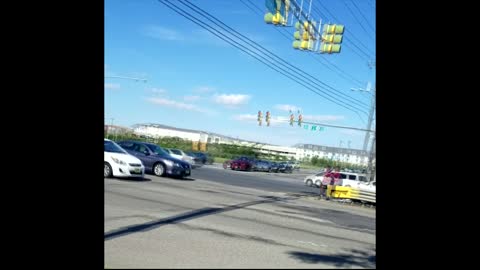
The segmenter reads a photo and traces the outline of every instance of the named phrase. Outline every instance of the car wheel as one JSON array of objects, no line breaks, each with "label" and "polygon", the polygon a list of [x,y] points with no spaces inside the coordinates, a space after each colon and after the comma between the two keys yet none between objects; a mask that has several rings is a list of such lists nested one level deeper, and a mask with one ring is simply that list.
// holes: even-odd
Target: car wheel
[{"label": "car wheel", "polygon": [[163,164],[159,163],[158,163],[154,165],[153,170],[154,174],[157,176],[163,176],[165,173],[165,168]]},{"label": "car wheel", "polygon": [[113,175],[111,166],[108,164],[110,163],[104,162],[104,178],[111,178],[112,176]]},{"label": "car wheel", "polygon": [[307,186],[312,187],[313,185],[313,181],[311,179],[307,179],[306,184]]}]

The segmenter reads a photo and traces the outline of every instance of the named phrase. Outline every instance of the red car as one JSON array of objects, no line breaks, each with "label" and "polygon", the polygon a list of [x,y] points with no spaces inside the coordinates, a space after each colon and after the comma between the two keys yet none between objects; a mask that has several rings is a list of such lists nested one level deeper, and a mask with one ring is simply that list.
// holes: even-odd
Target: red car
[{"label": "red car", "polygon": [[240,170],[251,171],[253,168],[253,164],[254,164],[252,160],[246,157],[241,157],[241,158],[231,161],[230,166],[231,169],[234,170]]}]

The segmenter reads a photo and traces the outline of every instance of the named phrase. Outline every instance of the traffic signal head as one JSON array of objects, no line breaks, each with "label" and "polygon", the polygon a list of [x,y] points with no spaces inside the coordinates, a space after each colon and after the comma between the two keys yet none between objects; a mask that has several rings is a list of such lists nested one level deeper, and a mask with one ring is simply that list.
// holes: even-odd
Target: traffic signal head
[{"label": "traffic signal head", "polygon": [[293,48],[297,49],[308,50],[313,50],[315,46],[316,41],[315,31],[315,27],[316,23],[312,21],[298,21],[295,23],[295,27],[298,31],[294,31],[294,37],[295,41],[293,43]]},{"label": "traffic signal head", "polygon": [[285,21],[284,19],[280,12],[276,12],[272,19],[272,23],[276,25],[281,23],[282,25]]},{"label": "traffic signal head", "polygon": [[320,46],[320,52],[323,53],[339,53],[341,49],[341,45],[343,37],[344,27],[343,25],[329,24],[325,24],[323,28],[322,43]]},{"label": "traffic signal head", "polygon": [[306,41],[304,40],[300,42],[300,49],[307,50],[313,50],[313,47],[314,43],[312,41],[308,40]]},{"label": "traffic signal head", "polygon": [[270,120],[271,116],[269,111],[267,111],[266,114],[266,120],[267,126],[270,126]]},{"label": "traffic signal head", "polygon": [[323,53],[330,53],[328,54],[335,53],[340,53],[341,49],[341,45],[337,44],[333,44],[323,43],[320,47],[320,52]]},{"label": "traffic signal head", "polygon": [[299,113],[298,120],[298,126],[300,127],[302,125],[303,119],[302,115],[300,114]]},{"label": "traffic signal head", "polygon": [[278,0],[266,0],[265,2],[266,10],[267,8],[267,13],[264,17],[265,22],[268,23],[272,23],[276,25],[280,24],[284,25],[286,24],[286,20],[288,9],[289,7],[285,5],[286,1]]},{"label": "traffic signal head", "polygon": [[292,113],[290,116],[290,125],[293,126],[294,120],[294,116]]},{"label": "traffic signal head", "polygon": [[327,35],[322,35],[322,41],[326,43],[331,43],[338,44],[342,43],[342,35],[337,35],[329,34]]},{"label": "traffic signal head", "polygon": [[324,34],[343,34],[344,30],[344,25],[329,24],[325,24],[323,30]]},{"label": "traffic signal head", "polygon": [[264,21],[269,24],[271,24],[273,21],[273,14],[269,12],[270,13],[266,13],[264,17]]}]

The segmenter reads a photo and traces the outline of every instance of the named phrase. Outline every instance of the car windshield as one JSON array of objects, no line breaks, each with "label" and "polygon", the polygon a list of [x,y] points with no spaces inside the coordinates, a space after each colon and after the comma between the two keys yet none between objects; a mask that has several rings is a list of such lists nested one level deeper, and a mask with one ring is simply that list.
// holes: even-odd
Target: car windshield
[{"label": "car windshield", "polygon": [[119,145],[112,141],[104,141],[104,150],[105,152],[118,153],[127,154],[127,152],[119,146]]},{"label": "car windshield", "polygon": [[169,155],[164,149],[156,145],[147,145],[150,150],[155,153],[159,155]]},{"label": "car windshield", "polygon": [[174,149],[170,150],[175,154],[178,155],[182,155],[182,153],[178,150]]}]

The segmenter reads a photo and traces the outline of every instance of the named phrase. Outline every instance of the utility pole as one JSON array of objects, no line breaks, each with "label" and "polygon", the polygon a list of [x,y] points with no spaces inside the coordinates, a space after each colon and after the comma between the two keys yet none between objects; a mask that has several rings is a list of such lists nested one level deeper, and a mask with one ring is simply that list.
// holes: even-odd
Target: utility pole
[{"label": "utility pole", "polygon": [[[370,150],[367,175],[368,177],[368,181],[372,181],[372,174],[375,174],[375,170],[373,168],[373,159],[375,158],[376,154],[375,155],[376,147],[376,134],[377,133],[373,132],[373,137]],[[369,129],[371,130],[372,121],[374,112],[375,112],[376,100],[376,84],[373,89],[372,100],[371,109],[369,117]],[[369,64],[369,69],[376,68],[376,61],[370,61]],[[364,144],[369,142],[368,141],[366,137],[366,142],[365,140]],[[368,135],[371,132],[367,132]],[[376,169],[376,165],[375,163],[375,167]]]},{"label": "utility pole", "polygon": [[375,112],[376,92],[376,87],[373,88],[373,91],[371,91],[371,85],[369,81],[367,84],[367,88],[366,90],[359,88],[360,89],[352,88],[350,89],[353,91],[357,91],[366,92],[370,94],[371,96],[371,104],[369,114],[368,121],[366,129],[367,130],[365,136],[363,147],[363,151],[367,151],[368,143],[370,139],[370,132],[372,132],[372,127],[373,119]]},{"label": "utility pole", "polygon": [[373,138],[369,155],[368,165],[367,172],[367,179],[368,181],[372,181],[373,171],[373,160],[375,156],[375,153],[376,137],[374,132]]},{"label": "utility pole", "polygon": [[[376,135],[375,137],[375,132],[372,128],[373,118],[375,113],[376,101],[376,87],[377,86],[373,87],[373,91],[371,91],[371,85],[369,81],[366,90],[360,89],[351,88],[352,91],[363,91],[371,94],[371,105],[369,113],[368,123],[367,124],[365,137],[363,147],[363,151],[367,150],[369,139],[370,141],[370,133],[372,133],[373,138],[370,149],[370,153],[368,155],[367,176],[369,181],[371,180],[372,172],[372,162],[374,158]],[[369,68],[375,67],[374,62],[373,64],[369,63]]]},{"label": "utility pole", "polygon": [[[371,99],[371,107],[369,113],[369,117],[367,125],[367,129],[370,130],[372,130],[372,124],[375,108],[375,92],[376,94],[375,88],[377,87],[374,87]],[[366,151],[370,137],[370,132],[366,132],[366,135],[364,141],[363,150]],[[366,92],[369,92],[371,87],[370,83],[368,83]]]}]

